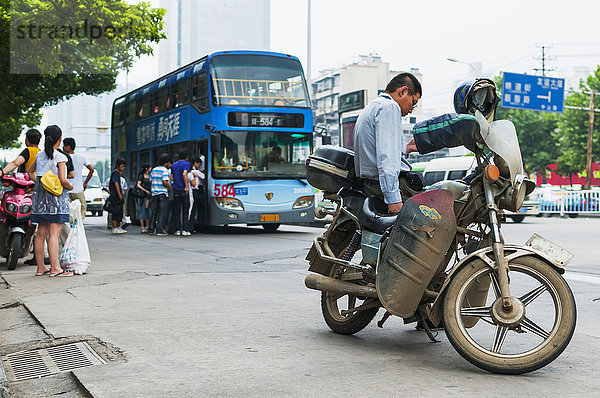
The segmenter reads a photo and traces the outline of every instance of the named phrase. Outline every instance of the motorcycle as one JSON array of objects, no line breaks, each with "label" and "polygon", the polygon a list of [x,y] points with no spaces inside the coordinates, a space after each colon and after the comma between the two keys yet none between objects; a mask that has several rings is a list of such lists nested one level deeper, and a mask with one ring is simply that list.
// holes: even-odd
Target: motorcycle
[{"label": "motorcycle", "polygon": [[576,304],[570,288],[562,276],[573,254],[535,233],[524,245],[506,244],[501,229],[505,210],[517,212],[535,185],[525,174],[515,127],[509,120],[492,121],[498,101],[493,82],[486,80],[466,89],[461,100],[467,105],[461,114],[447,114],[422,123],[413,130],[419,152],[426,153],[445,147],[463,145],[475,154],[477,169],[462,181],[441,181],[405,201],[400,213],[388,216],[382,199],[363,196],[360,179],[354,177],[352,151],[337,147],[321,146],[307,159],[306,166],[308,182],[325,192],[324,197],[335,204],[335,209],[318,206],[314,211],[317,218],[334,217],[323,235],[316,238],[306,258],[310,264],[304,285],[321,292],[321,307],[325,323],[336,333],[349,335],[359,332],[371,322],[382,307],[386,312],[378,323],[380,328],[391,315],[403,318],[405,323],[416,322],[435,341],[434,329],[443,328],[449,341],[462,357],[481,369],[500,374],[521,374],[539,369],[556,359],[569,344],[576,325]]},{"label": "motorcycle", "polygon": [[0,255],[7,257],[8,270],[14,270],[19,259],[26,256],[30,248],[33,235],[36,227],[31,224],[30,219],[32,208],[32,196],[31,189],[36,182],[30,180],[26,173],[15,173],[2,176],[2,182],[4,187],[12,187],[12,189],[4,193],[0,202]]}]

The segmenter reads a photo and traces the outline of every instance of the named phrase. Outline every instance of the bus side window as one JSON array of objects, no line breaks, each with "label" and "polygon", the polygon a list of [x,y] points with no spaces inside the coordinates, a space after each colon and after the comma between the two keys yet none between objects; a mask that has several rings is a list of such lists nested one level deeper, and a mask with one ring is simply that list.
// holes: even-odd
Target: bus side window
[{"label": "bus side window", "polygon": [[121,125],[122,121],[121,115],[122,109],[121,105],[116,105],[113,107],[112,122],[112,127],[115,127]]},{"label": "bus side window", "polygon": [[151,114],[156,114],[160,112],[161,111],[160,104],[160,93],[157,91],[152,94]]},{"label": "bus side window", "polygon": [[208,108],[208,87],[206,73],[202,73],[197,75],[192,78],[192,103],[201,111],[206,111]]},{"label": "bus side window", "polygon": [[128,104],[127,106],[128,110],[127,119],[127,123],[132,123],[136,118],[136,102],[135,100],[131,100]]},{"label": "bus side window", "polygon": [[185,105],[189,103],[190,93],[190,79],[188,78],[189,79],[185,79],[178,83],[178,89],[179,89],[177,102],[174,102],[175,107],[179,107]]},{"label": "bus side window", "polygon": [[159,97],[158,102],[158,113],[160,113],[164,112],[169,109],[170,100],[169,97],[168,87],[163,87],[158,93]]},{"label": "bus side window", "polygon": [[169,110],[178,106],[179,98],[179,83],[176,83],[171,86],[170,93],[170,97]]},{"label": "bus side window", "polygon": [[141,98],[137,100],[137,106],[136,119],[140,119],[149,116],[150,100],[150,95],[146,95]]}]

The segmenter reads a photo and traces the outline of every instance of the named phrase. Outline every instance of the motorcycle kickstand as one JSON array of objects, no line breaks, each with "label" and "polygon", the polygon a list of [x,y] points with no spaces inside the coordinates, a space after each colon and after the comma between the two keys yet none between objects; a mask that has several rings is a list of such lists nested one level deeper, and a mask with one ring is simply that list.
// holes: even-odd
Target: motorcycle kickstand
[{"label": "motorcycle kickstand", "polygon": [[384,324],[391,315],[392,314],[388,311],[386,311],[381,320],[377,322],[377,326],[382,329]]},{"label": "motorcycle kickstand", "polygon": [[422,324],[422,326],[431,342],[441,342],[434,337],[436,337],[438,333],[436,331],[436,335],[434,336],[426,321],[426,319],[418,309],[415,313],[415,315],[420,323]]}]

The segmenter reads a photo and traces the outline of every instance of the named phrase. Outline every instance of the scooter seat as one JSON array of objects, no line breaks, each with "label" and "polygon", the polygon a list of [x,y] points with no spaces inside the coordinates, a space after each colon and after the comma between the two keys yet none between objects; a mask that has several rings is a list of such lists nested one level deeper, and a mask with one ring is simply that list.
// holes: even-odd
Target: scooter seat
[{"label": "scooter seat", "polygon": [[387,206],[381,198],[375,197],[368,197],[364,202],[362,207],[358,215],[358,221],[361,226],[378,234],[383,234],[388,228],[392,226],[396,219],[397,215],[387,215]]}]

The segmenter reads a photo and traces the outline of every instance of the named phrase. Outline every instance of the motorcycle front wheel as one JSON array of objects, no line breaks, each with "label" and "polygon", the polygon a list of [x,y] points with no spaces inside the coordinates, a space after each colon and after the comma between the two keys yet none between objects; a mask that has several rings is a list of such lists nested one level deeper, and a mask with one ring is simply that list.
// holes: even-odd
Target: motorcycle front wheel
[{"label": "motorcycle front wheel", "polygon": [[7,265],[8,270],[12,270],[16,269],[17,264],[20,257],[22,242],[23,236],[19,233],[15,233],[12,238],[11,243],[9,254],[7,260]]},{"label": "motorcycle front wheel", "polygon": [[[379,307],[349,313],[341,314],[345,310],[356,308],[364,304],[369,300],[374,301],[378,299],[371,299],[364,297],[359,297],[348,294],[342,294],[326,292],[322,292],[321,297],[321,304],[323,316],[325,321],[332,331],[339,334],[350,335],[357,333],[366,327],[372,320],[378,312]],[[346,272],[356,272],[340,265],[334,265],[329,276],[340,280]],[[366,282],[360,280],[356,283],[366,284]]]},{"label": "motorcycle front wheel", "polygon": [[[554,360],[565,350],[573,335],[576,323],[576,304],[572,293],[568,285],[558,272],[546,263],[532,256],[524,256],[509,261],[509,276],[511,292],[516,310],[508,318],[502,314],[502,304],[496,272],[481,260],[476,260],[468,264],[455,275],[447,287],[444,303],[443,319],[446,334],[453,347],[468,361],[480,368],[491,372],[505,374],[522,374],[542,368]],[[478,296],[473,294],[481,286],[490,286],[485,297],[485,291],[479,303],[470,303],[470,298]]]}]

